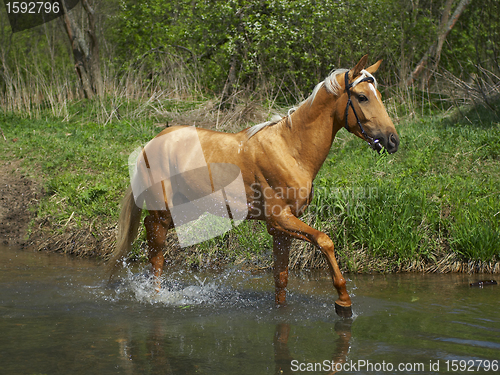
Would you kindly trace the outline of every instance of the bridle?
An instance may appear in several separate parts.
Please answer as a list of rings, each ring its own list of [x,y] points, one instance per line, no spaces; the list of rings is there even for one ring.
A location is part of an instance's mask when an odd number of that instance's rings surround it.
[[[355,81],[349,84],[349,76],[348,78],[349,70],[345,74],[345,88],[348,96],[348,100],[346,105],[345,114],[345,129],[350,132],[351,132],[348,125],[348,115],[349,107],[351,107],[356,119],[358,125],[362,134],[370,145],[370,146],[376,150],[380,150],[382,147],[378,139],[374,139],[367,134],[364,129],[361,123],[353,105],[351,98],[351,89],[356,85],[360,83],[365,82],[374,83],[374,79],[371,75]]]

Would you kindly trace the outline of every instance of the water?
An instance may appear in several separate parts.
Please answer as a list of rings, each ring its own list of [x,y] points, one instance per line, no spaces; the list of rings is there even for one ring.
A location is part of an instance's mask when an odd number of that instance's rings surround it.
[[[355,316],[352,320],[341,320],[334,314],[334,297],[329,276],[325,272],[291,274],[289,304],[286,308],[274,308],[272,275],[266,272],[250,273],[234,269],[213,273],[172,272],[166,279],[161,294],[155,293],[143,269],[137,267],[119,274],[119,280],[108,286],[102,266],[95,261],[0,248],[0,374],[286,374],[290,373],[327,374],[333,363],[343,367],[341,373],[412,373],[416,374],[459,373],[462,367],[464,373],[497,373],[500,360],[500,287],[469,288],[469,283],[492,275],[348,275],[348,289],[352,295]]]

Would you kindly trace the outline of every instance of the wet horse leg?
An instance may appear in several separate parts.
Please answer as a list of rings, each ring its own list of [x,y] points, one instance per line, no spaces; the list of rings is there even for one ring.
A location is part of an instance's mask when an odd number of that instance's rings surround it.
[[[273,252],[274,268],[275,292],[275,299],[276,305],[284,305],[286,302],[286,288],[288,281],[288,273],[289,251],[292,237],[286,233],[279,231],[270,232],[273,236]]]
[[[162,273],[164,262],[163,250],[164,244],[168,230],[174,226],[169,211],[150,211],[148,216],[144,220],[146,230],[148,247],[148,258],[152,266],[157,292],[160,288],[160,277]]]
[[[338,293],[339,298],[335,301],[335,309],[337,314],[342,317],[352,317],[351,301],[346,289],[346,282],[339,268],[335,257],[333,241],[324,233],[313,228],[301,221],[290,212],[289,209],[284,209],[280,215],[273,216],[268,222],[268,227],[274,228],[274,230],[286,232],[294,237],[311,242],[319,248],[326,258],[334,286]]]

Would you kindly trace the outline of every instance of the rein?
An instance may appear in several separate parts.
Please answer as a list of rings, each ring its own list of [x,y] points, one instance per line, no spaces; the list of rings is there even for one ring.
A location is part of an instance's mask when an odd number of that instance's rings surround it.
[[[353,105],[351,98],[351,90],[354,86],[354,83],[357,84],[364,82],[374,83],[374,77],[366,77],[356,82],[356,81],[350,84],[349,85],[348,71],[345,74],[345,87],[348,95],[348,99],[345,111],[345,129],[349,132],[351,132],[348,125],[348,115],[349,107],[351,107],[356,119],[358,125],[363,135],[370,145],[375,146],[378,142],[378,140],[375,140],[366,133],[361,123]]]

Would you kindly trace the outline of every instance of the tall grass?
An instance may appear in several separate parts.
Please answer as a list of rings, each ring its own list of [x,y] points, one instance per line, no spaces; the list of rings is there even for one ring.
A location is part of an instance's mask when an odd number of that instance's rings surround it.
[[[11,112],[24,118],[39,119],[47,115],[68,121],[73,117],[82,119],[80,111],[84,111],[86,116],[85,120],[105,124],[123,117],[133,120],[149,117],[153,117],[166,111],[169,101],[191,100],[202,95],[194,75],[181,61],[165,55],[158,56],[153,67],[147,62],[139,62],[127,68],[119,67],[109,64],[105,66],[103,73],[105,92],[102,97],[95,97],[91,100],[83,100],[83,95],[77,77],[71,64],[62,65],[62,67],[43,68],[35,56],[14,62],[14,69],[4,71],[4,87],[0,92],[0,109],[6,112]]]

